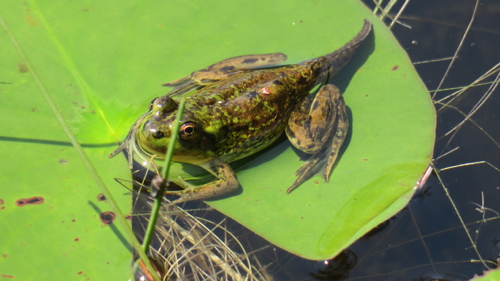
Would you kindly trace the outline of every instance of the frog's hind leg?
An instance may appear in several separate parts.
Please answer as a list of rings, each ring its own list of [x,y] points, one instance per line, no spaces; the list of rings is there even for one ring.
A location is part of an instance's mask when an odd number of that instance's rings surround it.
[[[210,83],[215,80],[223,79],[234,73],[236,73],[241,70],[246,70],[260,68],[279,64],[284,62],[287,60],[287,56],[282,53],[272,53],[268,54],[245,55],[229,58],[211,65],[204,69],[194,72],[191,76],[193,79],[202,83]]]
[[[361,44],[362,44],[369,34],[371,30],[371,23],[365,19],[364,23],[362,28],[357,35],[343,46],[337,50],[331,53],[324,56],[328,61],[329,65],[329,75],[334,76],[339,70],[343,68],[354,54]]]
[[[268,54],[248,55],[234,57],[226,59],[211,65],[203,69],[194,72],[190,75],[162,85],[175,88],[168,94],[171,96],[184,95],[194,90],[202,88],[207,85],[229,77],[246,70],[255,69],[280,64],[286,61],[287,57],[284,53],[272,53]]]
[[[294,146],[307,153],[314,154],[295,173],[298,177],[292,185],[286,192],[289,193],[298,186],[315,174],[321,175],[327,183],[333,166],[337,158],[339,150],[345,139],[349,124],[344,101],[338,88],[329,84],[321,88],[314,100],[306,100],[305,104],[299,105],[291,116],[286,131],[288,137]]]

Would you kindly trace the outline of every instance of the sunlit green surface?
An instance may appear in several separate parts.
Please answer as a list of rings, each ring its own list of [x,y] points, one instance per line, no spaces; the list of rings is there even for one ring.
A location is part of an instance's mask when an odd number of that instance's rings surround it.
[[[435,120],[433,107],[423,85],[415,73],[406,55],[388,31],[358,1],[231,1],[222,6],[207,1],[138,3],[134,1],[79,1],[47,3],[8,1],[0,3],[0,14],[28,56],[49,92],[106,183],[123,203],[124,213],[130,197],[122,195],[126,190],[114,182],[113,178],[129,178],[126,160],[120,155],[110,160],[106,156],[116,147],[113,142],[123,140],[130,126],[146,109],[152,99],[168,91],[161,84],[181,77],[215,62],[232,56],[258,53],[283,52],[289,56],[289,64],[332,52],[353,37],[360,29],[364,18],[370,19],[374,25],[374,31],[351,64],[332,81],[343,91],[351,118],[351,131],[328,185],[319,177],[313,178],[288,195],[284,193],[294,180],[293,172],[301,165],[298,153],[285,141],[248,162],[238,163],[238,177],[242,186],[233,196],[209,203],[279,246],[307,258],[316,259],[331,257],[403,207],[412,195],[412,188],[427,166],[432,150]],[[71,146],[60,144],[68,141],[29,73],[23,73],[22,61],[3,30],[0,34],[0,98],[2,179],[3,187],[0,197],[5,203],[0,211],[0,223],[7,226],[0,236],[3,246],[0,261],[0,274],[14,275],[21,280],[39,280],[43,274],[74,277],[85,273],[91,278],[114,280],[128,276],[130,250],[111,227],[102,225],[98,213],[109,210],[108,204],[95,200],[100,192]],[[15,206],[16,199],[43,196],[45,204],[21,207]],[[17,270],[15,264],[29,263],[33,270]]]
[[[497,269],[499,268],[494,268],[484,272],[483,273],[481,276],[477,277],[471,279],[471,281],[496,281],[500,280],[500,271]]]

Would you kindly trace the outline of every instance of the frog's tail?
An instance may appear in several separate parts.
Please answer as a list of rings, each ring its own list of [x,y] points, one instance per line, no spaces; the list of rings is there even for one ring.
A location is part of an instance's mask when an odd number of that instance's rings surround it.
[[[364,24],[360,32],[351,40],[339,49],[331,53],[324,56],[327,60],[329,65],[329,73],[330,77],[334,76],[350,59],[369,34],[372,27],[371,22],[365,19]]]

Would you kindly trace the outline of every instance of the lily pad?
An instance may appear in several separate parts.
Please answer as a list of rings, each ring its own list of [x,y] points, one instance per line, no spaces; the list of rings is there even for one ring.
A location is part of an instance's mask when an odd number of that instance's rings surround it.
[[[475,275],[475,277],[469,280],[472,281],[493,281],[500,280],[500,272],[498,266],[497,268],[491,269],[485,271],[479,276]]]
[[[431,157],[434,138],[435,114],[426,90],[404,52],[386,28],[359,1],[231,1],[218,6],[208,1],[138,3],[134,1],[23,2],[8,0],[1,3],[0,15],[36,70],[40,79],[106,184],[119,199],[125,213],[130,196],[113,179],[130,177],[126,159],[120,155],[110,160],[106,157],[125,136],[132,123],[144,112],[152,99],[169,91],[160,85],[229,57],[246,54],[282,52],[289,56],[288,63],[295,63],[331,52],[351,39],[360,29],[365,18],[373,23],[374,31],[347,67],[332,80],[343,92],[350,113],[351,130],[329,183],[314,177],[287,196],[285,191],[295,179],[293,173],[301,164],[298,153],[284,140],[263,153],[238,163],[238,175],[242,188],[230,196],[209,203],[282,248],[313,260],[331,257],[402,208],[413,194],[415,182],[419,180]],[[2,125],[0,136],[3,191],[0,196],[4,203],[0,207],[1,219],[6,227],[0,235],[3,242],[0,273],[24,280],[39,280],[46,276],[86,276],[92,279],[122,279],[127,277],[131,251],[119,229],[101,222],[99,213],[110,210],[106,202],[96,200],[100,190],[68,141],[67,137],[41,95],[39,88],[6,32],[0,33],[0,88]],[[17,207],[16,200],[43,196],[44,204]],[[16,265],[30,263],[30,271],[22,271]]]

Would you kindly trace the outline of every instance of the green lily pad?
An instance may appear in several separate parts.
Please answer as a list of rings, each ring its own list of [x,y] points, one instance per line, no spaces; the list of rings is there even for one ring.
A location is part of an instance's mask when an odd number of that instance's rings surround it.
[[[301,164],[298,153],[284,140],[265,152],[238,163],[238,175],[242,188],[230,196],[209,203],[282,248],[311,259],[321,259],[331,257],[402,208],[413,194],[415,182],[419,180],[431,157],[434,138],[435,114],[426,90],[403,51],[387,29],[359,1],[230,1],[218,6],[207,1],[139,3],[135,1],[119,1],[23,2],[8,0],[1,3],[0,15],[34,66],[42,82],[54,99],[60,111],[107,185],[118,198],[126,214],[130,197],[113,179],[130,177],[126,160],[121,155],[110,160],[106,157],[125,136],[132,123],[144,113],[152,99],[169,91],[160,85],[232,56],[260,53],[283,52],[289,56],[288,63],[295,63],[331,52],[351,39],[360,29],[365,17],[373,23],[374,30],[357,55],[333,81],[343,92],[350,113],[351,130],[329,183],[314,177],[287,196],[284,192],[294,180],[294,172]],[[106,202],[96,200],[100,191],[69,142],[67,137],[43,98],[38,87],[6,32],[0,33],[0,98],[0,115],[2,122],[0,137],[3,192],[1,194],[0,217],[6,228],[1,232],[2,250],[0,273],[24,280],[39,280],[46,276],[86,276],[90,278],[115,280],[128,277],[131,251],[117,226],[103,224],[99,218],[101,212],[110,210]],[[44,204],[17,207],[17,199],[43,197]],[[21,270],[16,264],[30,264],[31,271]]]
[[[474,278],[470,279],[470,281],[495,281],[500,280],[500,272],[498,266],[497,268],[491,269],[485,271],[479,276],[475,275]]]

